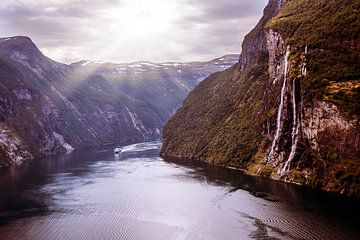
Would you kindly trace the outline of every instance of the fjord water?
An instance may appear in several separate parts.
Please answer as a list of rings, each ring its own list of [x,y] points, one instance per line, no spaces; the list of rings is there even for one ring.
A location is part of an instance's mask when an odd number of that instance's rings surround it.
[[[159,157],[160,142],[149,142],[124,147],[122,155],[114,156],[112,147],[76,151],[47,159],[35,160],[22,166],[2,170],[0,174],[0,239],[167,239],[192,239],[196,240],[207,239],[360,239],[360,226],[357,220],[360,213],[358,201],[302,187],[245,175],[238,171],[215,167],[204,164],[185,161],[179,162],[166,161]]]

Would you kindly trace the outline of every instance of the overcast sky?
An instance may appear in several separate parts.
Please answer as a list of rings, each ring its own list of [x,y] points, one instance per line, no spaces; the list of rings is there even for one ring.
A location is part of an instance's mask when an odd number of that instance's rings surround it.
[[[84,59],[114,62],[129,62],[141,60],[147,60],[156,62],[177,61],[208,60],[229,53],[239,53],[244,35],[257,23],[268,0],[0,0],[0,36],[5,37],[19,35],[29,36],[48,57],[59,61],[68,63]]]

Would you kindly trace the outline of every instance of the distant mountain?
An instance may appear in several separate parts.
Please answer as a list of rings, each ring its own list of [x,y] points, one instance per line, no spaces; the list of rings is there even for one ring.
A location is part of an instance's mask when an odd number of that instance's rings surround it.
[[[83,61],[68,65],[54,61],[43,55],[30,38],[18,36],[9,38],[0,38],[0,166],[23,162],[28,159],[66,151],[71,149],[112,143],[123,144],[137,142],[159,138],[163,125],[176,110],[190,90],[209,74],[230,67],[238,60],[239,55],[229,55],[207,62],[198,62],[180,63],[176,62],[162,63],[140,62],[125,64],[102,63]]]
[[[161,155],[165,157],[188,158],[223,166],[238,168],[252,174],[339,192],[344,194],[360,196],[360,30],[360,8],[359,1],[323,0],[312,1],[306,0],[270,0],[259,23],[245,38],[242,45],[242,52],[237,65],[222,72],[213,74],[197,86],[184,101],[182,106],[164,127]]]

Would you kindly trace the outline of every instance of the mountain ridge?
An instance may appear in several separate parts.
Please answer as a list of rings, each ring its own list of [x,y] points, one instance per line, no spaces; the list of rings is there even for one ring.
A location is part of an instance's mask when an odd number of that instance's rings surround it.
[[[66,151],[73,149],[112,143],[125,144],[156,139],[160,138],[162,126],[180,104],[188,91],[211,72],[221,70],[223,65],[229,66],[239,58],[235,55],[230,57],[229,61],[218,64],[207,62],[184,66],[169,66],[153,69],[149,66],[131,66],[125,63],[127,71],[120,71],[121,65],[108,63],[83,66],[79,64],[65,64],[54,61],[42,54],[30,38],[21,36],[0,39],[0,113],[1,118],[0,127],[0,167],[22,162],[35,157],[41,157]]]

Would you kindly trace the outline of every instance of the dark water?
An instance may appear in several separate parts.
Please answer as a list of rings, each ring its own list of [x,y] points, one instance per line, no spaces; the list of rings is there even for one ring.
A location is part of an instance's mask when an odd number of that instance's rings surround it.
[[[126,147],[125,152],[118,157],[114,156],[110,147],[88,151],[78,151],[53,158],[34,161],[21,167],[14,167],[0,172],[0,239],[163,239],[190,240],[213,239],[225,240],[230,239],[360,239],[359,201],[340,198],[333,195],[296,186],[244,175],[239,172],[213,167],[198,163],[165,161],[158,157],[160,142],[151,142]]]

